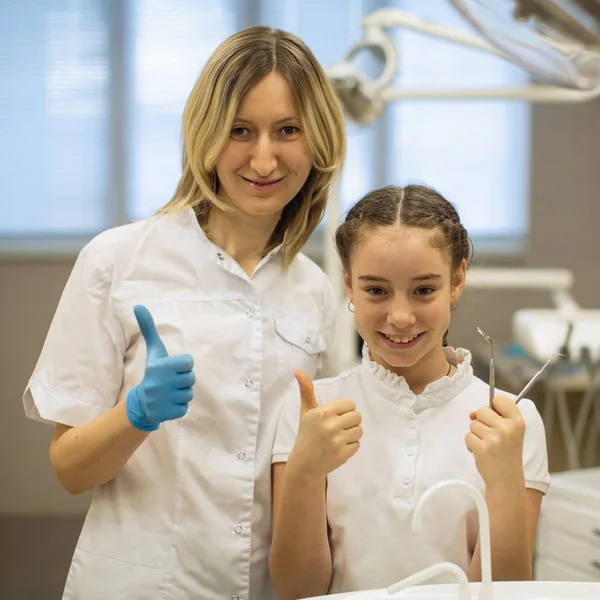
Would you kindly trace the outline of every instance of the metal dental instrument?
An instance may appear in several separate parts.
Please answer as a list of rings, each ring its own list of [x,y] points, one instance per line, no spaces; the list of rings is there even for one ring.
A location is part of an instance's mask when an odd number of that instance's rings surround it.
[[[556,356],[564,357],[566,355],[559,353],[553,353],[550,357],[537,373],[536,373],[529,382],[518,395],[515,399],[515,403],[518,403],[527,393],[535,383],[540,377],[546,368]]]
[[[487,335],[477,326],[477,330],[482,337],[491,345],[491,356],[489,366],[489,407],[493,409],[493,400],[495,393],[495,375],[494,352],[494,343],[492,339]]]

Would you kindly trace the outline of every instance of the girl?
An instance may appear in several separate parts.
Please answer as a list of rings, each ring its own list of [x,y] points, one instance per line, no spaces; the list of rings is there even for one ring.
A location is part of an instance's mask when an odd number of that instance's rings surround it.
[[[273,451],[274,538],[270,556],[271,574],[281,600],[384,587],[439,561],[456,562],[475,581],[481,578],[476,512],[460,494],[432,499],[421,534],[411,531],[412,510],[421,495],[433,484],[456,477],[474,485],[484,493],[490,513],[493,575],[496,580],[530,579],[533,547],[541,499],[549,486],[544,428],[533,402],[524,399],[518,406],[506,395],[495,396],[493,410],[487,406],[488,386],[473,375],[469,351],[444,347],[452,309],[456,308],[465,283],[470,247],[468,237],[453,206],[430,187],[414,186],[377,189],[358,201],[336,233],[336,246],[342,262],[345,286],[357,328],[365,343],[362,364],[336,377],[313,383],[307,373],[297,372],[298,387],[291,390],[284,401]]]
[[[329,186],[342,164],[345,148],[343,119],[326,76],[309,49],[293,35],[264,27],[249,28],[221,43],[207,63],[190,96],[183,115],[183,173],[173,199],[155,217],[101,233],[81,252],[62,297],[38,363],[23,397],[29,417],[57,424],[49,455],[60,482],[71,494],[96,489],[68,574],[64,599],[139,599],[266,600],[272,593],[268,577],[268,551],[271,535],[271,451],[281,399],[297,364],[313,377],[318,371],[333,375],[335,300],[326,274],[299,252],[324,213]]]

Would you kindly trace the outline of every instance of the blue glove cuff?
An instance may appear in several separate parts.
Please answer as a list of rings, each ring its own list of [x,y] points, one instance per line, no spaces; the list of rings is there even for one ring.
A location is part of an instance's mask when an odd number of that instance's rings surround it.
[[[147,417],[145,416],[140,404],[139,391],[139,386],[136,386],[129,391],[126,398],[126,412],[130,422],[137,429],[148,432],[154,431],[159,428],[160,423],[152,424],[148,423]]]

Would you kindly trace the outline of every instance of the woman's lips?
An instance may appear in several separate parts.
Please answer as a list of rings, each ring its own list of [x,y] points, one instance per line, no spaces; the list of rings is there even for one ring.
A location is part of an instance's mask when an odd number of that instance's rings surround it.
[[[267,181],[259,181],[253,180],[243,177],[241,178],[250,185],[254,189],[258,191],[268,191],[274,189],[283,179],[283,177]]]

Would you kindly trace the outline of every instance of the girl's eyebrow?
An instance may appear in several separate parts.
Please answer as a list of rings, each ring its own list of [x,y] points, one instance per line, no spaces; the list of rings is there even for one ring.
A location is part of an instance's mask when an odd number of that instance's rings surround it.
[[[443,276],[441,274],[433,273],[429,273],[427,274],[419,275],[412,278],[413,281],[436,280],[442,279]],[[390,280],[384,277],[375,275],[362,275],[357,278],[362,281],[380,282],[389,283]]]
[[[390,280],[384,277],[373,275],[362,275],[357,278],[362,281],[381,282],[388,283],[391,281]]]
[[[422,281],[423,280],[437,280],[442,278],[443,276],[440,274],[432,273],[428,273],[430,274],[425,274],[417,276],[412,278],[414,280]]]

